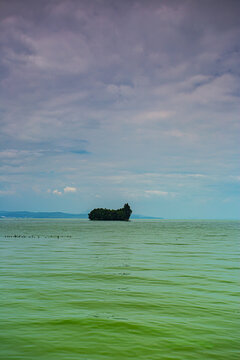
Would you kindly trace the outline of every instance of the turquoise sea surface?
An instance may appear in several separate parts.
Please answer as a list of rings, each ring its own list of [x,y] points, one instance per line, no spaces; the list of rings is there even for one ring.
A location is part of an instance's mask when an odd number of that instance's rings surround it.
[[[0,226],[0,360],[50,360],[123,360],[127,359],[148,360],[240,360],[240,327],[239,304],[240,252],[239,245],[240,221],[199,221],[137,220],[126,222],[92,222],[85,220],[35,220],[26,219],[16,220],[2,219]]]

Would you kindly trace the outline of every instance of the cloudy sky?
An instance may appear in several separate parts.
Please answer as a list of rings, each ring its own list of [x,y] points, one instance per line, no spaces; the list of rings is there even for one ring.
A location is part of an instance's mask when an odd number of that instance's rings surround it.
[[[128,201],[135,213],[170,218],[239,218],[239,185],[240,181],[239,156],[240,81],[240,2],[236,0],[122,0],[46,0],[0,0],[0,210],[61,211],[80,213],[89,211],[94,207],[120,207]]]

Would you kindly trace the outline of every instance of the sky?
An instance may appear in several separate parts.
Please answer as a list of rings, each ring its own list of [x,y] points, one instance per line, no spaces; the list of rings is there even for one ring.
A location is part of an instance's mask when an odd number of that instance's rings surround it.
[[[120,208],[127,201],[135,213],[150,216],[181,219],[185,218],[232,219],[240,218],[239,199],[240,171],[239,167],[240,87],[240,0],[122,0],[46,0],[0,0],[0,210],[61,211],[76,213],[85,213],[96,207]]]

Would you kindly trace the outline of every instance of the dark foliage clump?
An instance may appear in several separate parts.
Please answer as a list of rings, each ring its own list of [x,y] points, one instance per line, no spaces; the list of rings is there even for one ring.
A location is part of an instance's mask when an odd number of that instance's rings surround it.
[[[128,203],[126,203],[123,208],[115,210],[105,209],[101,208],[93,209],[88,215],[89,219],[92,220],[107,220],[128,221],[132,212],[132,211]]]

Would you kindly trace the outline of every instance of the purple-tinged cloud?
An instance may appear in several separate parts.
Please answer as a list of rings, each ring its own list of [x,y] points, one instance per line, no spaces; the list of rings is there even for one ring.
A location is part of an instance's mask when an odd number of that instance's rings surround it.
[[[3,200],[3,210],[22,208],[22,193],[33,197],[28,208],[39,210],[36,199],[43,209],[85,211],[97,202],[105,201],[106,206],[114,206],[131,198],[139,212],[153,211],[152,215],[175,217],[188,216],[194,207],[199,208],[198,217],[211,216],[214,211],[221,217],[237,216],[236,200],[239,172],[238,160],[239,152],[238,144],[240,103],[239,72],[240,4],[236,1],[122,1],[47,1],[35,2],[25,0],[19,1],[1,1],[0,22],[0,195]],[[60,196],[54,204],[48,189],[64,189],[67,183],[78,190],[71,202],[68,197]],[[181,213],[182,206],[186,201],[185,214]],[[174,196],[160,196],[160,194],[174,194]],[[201,204],[210,202],[208,208]],[[15,201],[10,194],[17,194]]]

